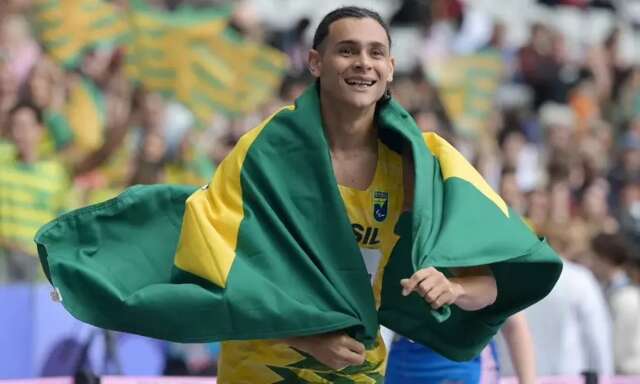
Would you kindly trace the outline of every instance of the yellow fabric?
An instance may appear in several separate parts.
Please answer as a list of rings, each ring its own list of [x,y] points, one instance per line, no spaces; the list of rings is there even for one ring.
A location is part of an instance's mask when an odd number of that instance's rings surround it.
[[[500,83],[500,79],[504,70],[504,63],[498,51],[486,51],[472,55],[456,56],[447,59],[430,61],[426,68],[430,77],[438,87],[443,102],[456,128],[468,135],[479,137],[487,136],[488,132],[486,128],[493,105],[492,101]]]
[[[445,182],[448,178],[455,177],[462,179],[470,183],[482,193],[491,201],[508,217],[509,215],[508,206],[500,196],[493,190],[476,169],[452,146],[438,135],[434,133],[423,133],[423,137],[429,149],[440,162],[443,178]]]
[[[16,155],[16,151],[14,145],[10,142],[5,140],[0,137],[0,163],[12,162],[15,159]]]
[[[220,287],[226,287],[227,277],[234,259],[239,229],[244,215],[240,177],[242,166],[248,150],[265,125],[269,123],[274,114],[243,136],[234,149],[222,162],[213,177],[211,184],[203,187],[190,196],[187,200],[181,233],[174,264],[181,269],[208,280]],[[282,109],[294,110],[294,106],[289,106]],[[215,259],[210,256],[216,254]]]
[[[227,29],[229,16],[224,12],[194,19],[189,23],[181,23],[160,14],[135,10],[129,12],[132,31],[130,57],[126,70],[130,76],[141,81],[150,90],[172,93],[193,112],[199,121],[205,122],[211,119],[214,109],[236,113],[246,113],[254,110],[267,100],[280,85],[288,64],[287,55],[271,47],[244,39],[235,40],[229,37]]]
[[[87,191],[86,200],[85,204],[88,205],[100,203],[116,197],[122,192],[122,188],[113,188],[105,187],[103,188],[98,188]]]
[[[41,25],[41,38],[52,56],[57,60],[64,63],[68,62],[80,54],[84,48],[103,41],[114,39],[126,32],[127,28],[126,19],[118,16],[115,6],[101,0],[58,0],[53,6],[49,0],[36,0],[35,5],[44,8],[36,13],[36,22]]]
[[[190,170],[185,168],[185,166],[181,164],[169,164],[164,167],[165,178],[165,182],[168,184],[193,185],[202,185],[202,178],[198,175]]]
[[[65,115],[73,132],[74,138],[74,146],[84,153],[90,152],[96,150],[102,145],[104,140],[103,133],[103,120],[98,110],[93,97],[90,93],[88,87],[84,86],[82,82],[78,81],[70,91],[69,100],[65,108]]]
[[[338,186],[357,241],[372,279],[372,287],[377,306],[380,304],[380,296],[382,285],[382,270],[386,264],[393,248],[398,239],[394,232],[394,228],[402,211],[403,199],[402,158],[380,142],[378,160],[374,178],[368,189],[362,190]],[[281,381],[282,377],[274,372],[269,366],[285,368],[305,382],[316,383],[330,383],[320,375],[324,372],[315,370],[310,366],[319,364],[284,344],[266,340],[238,341],[223,342],[218,369],[218,383],[251,384],[276,383]],[[367,371],[352,375],[344,375],[344,378],[360,383],[376,383],[368,374],[375,373],[383,375],[386,367],[386,349],[379,335],[376,348],[367,351],[365,364],[371,368]],[[376,192],[387,194],[388,206],[386,216],[383,221],[376,221],[373,212],[374,208],[373,203]],[[305,360],[309,361],[309,368],[305,368]],[[297,367],[286,368],[294,363]]]
[[[68,189],[68,183],[67,176],[61,164],[53,161],[42,161],[31,165],[27,165],[13,161],[0,164],[0,246],[5,245],[11,248],[15,247],[28,254],[35,255],[36,251],[33,238],[39,228],[46,223],[54,219],[65,207],[66,196]]]

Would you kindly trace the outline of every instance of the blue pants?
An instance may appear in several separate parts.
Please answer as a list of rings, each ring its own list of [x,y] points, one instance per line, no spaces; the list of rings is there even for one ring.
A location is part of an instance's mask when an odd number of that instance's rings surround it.
[[[389,357],[385,380],[385,384],[478,384],[481,376],[481,362],[479,357],[467,362],[456,362],[448,359],[420,344],[412,342],[405,338],[401,338],[393,343]]]

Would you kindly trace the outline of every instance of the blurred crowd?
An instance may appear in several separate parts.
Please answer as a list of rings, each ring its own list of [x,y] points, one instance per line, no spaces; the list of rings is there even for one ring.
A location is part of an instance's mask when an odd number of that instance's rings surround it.
[[[438,132],[460,149],[494,187],[565,260],[565,270],[554,292],[527,313],[538,353],[538,370],[541,375],[574,374],[589,370],[607,374],[640,374],[640,189],[640,59],[622,61],[620,51],[621,30],[640,35],[640,25],[626,19],[624,26],[614,25],[606,38],[568,54],[566,37],[552,23],[532,22],[526,42],[518,46],[508,43],[506,24],[492,20],[490,35],[482,41],[474,37],[469,9],[462,0],[435,0],[431,2],[405,1],[392,19],[392,30],[409,25],[420,33],[421,42],[414,50],[416,66],[396,74],[391,93],[412,113],[421,130]],[[98,45],[85,54],[73,68],[64,68],[47,54],[47,48],[40,43],[30,16],[31,0],[5,0],[0,5],[0,283],[43,280],[32,239],[39,227],[63,212],[108,199],[130,185],[156,183],[207,184],[218,164],[241,136],[279,106],[291,103],[310,81],[305,65],[310,19],[302,18],[285,30],[266,29],[247,2],[237,2],[230,24],[246,37],[268,43],[288,54],[291,64],[278,93],[252,114],[232,117],[219,113],[204,127],[198,126],[189,110],[174,100],[146,90],[127,79],[124,69],[123,47],[113,44]],[[480,129],[469,135],[449,112],[447,97],[430,74],[430,68],[453,58],[486,52],[498,56],[501,63],[498,84]],[[224,1],[165,1],[148,2],[169,12],[184,3],[203,7]],[[201,346],[190,371],[212,369]],[[180,358],[195,347],[171,349],[172,365],[190,369]],[[588,7],[588,1],[559,1],[567,7]],[[127,1],[113,1],[117,6],[126,7]]]

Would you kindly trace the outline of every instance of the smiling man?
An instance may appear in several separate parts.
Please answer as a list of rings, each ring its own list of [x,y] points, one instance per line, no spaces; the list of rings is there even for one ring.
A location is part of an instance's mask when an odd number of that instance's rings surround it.
[[[106,328],[180,342],[222,341],[218,382],[222,384],[362,382],[383,383],[386,349],[379,334],[380,324],[453,360],[462,361],[476,357],[508,317],[546,296],[558,279],[562,265],[555,253],[533,233],[513,209],[508,207],[457,150],[433,133],[422,134],[407,112],[387,92],[395,68],[387,26],[374,11],[346,6],[327,14],[317,29],[308,67],[317,80],[292,105],[282,108],[244,136],[220,164],[210,184],[198,189],[167,185],[133,187],[115,199],[66,214],[41,228],[35,238],[44,269],[66,309],[79,319]]]
[[[375,120],[377,105],[388,100],[388,86],[393,79],[394,65],[388,28],[377,13],[363,8],[344,7],[327,14],[318,26],[308,60],[309,70],[317,80],[323,126],[339,191],[371,281],[377,307],[380,303],[382,269],[387,262],[398,239],[394,229],[402,212],[411,208],[411,197],[404,193],[404,185],[412,182],[403,178],[403,158],[380,141]],[[383,381],[386,352],[384,343],[379,334],[374,347],[368,350],[359,342],[344,332],[333,332],[324,334],[269,341],[239,341],[223,342],[219,365],[219,383],[276,383],[284,377],[296,382],[318,383],[340,379],[349,382],[379,382]],[[488,268],[459,269],[457,277],[449,279],[434,268],[426,268],[406,278],[397,287],[405,296],[415,291],[435,309],[453,303],[466,310],[476,310],[493,303],[496,297],[496,284]]]

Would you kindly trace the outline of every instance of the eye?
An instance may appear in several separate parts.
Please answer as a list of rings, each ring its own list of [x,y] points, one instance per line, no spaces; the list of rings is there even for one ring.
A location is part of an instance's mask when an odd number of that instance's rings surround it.
[[[339,50],[339,54],[345,56],[349,56],[353,54],[354,52],[354,50],[350,47],[341,47]]]
[[[385,56],[385,54],[383,50],[377,49],[373,49],[371,53],[371,56],[375,58],[380,58]]]

